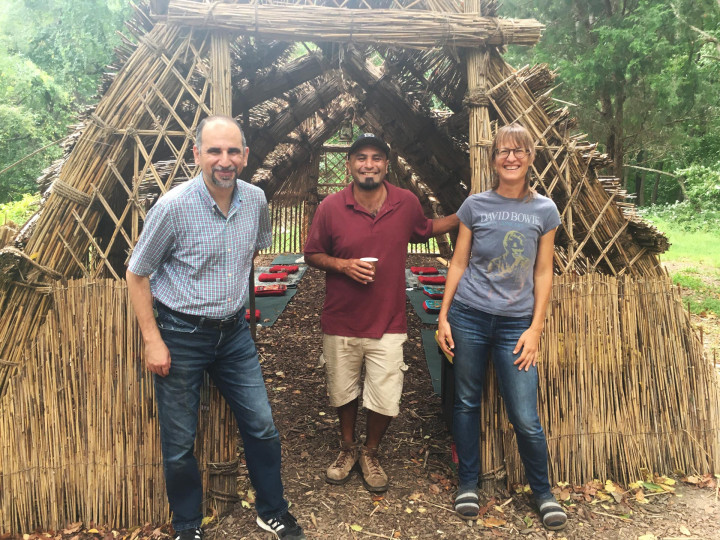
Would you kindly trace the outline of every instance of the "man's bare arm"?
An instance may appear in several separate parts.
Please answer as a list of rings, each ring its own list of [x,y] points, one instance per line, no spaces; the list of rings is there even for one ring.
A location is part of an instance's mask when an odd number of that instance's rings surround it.
[[[170,353],[162,338],[153,313],[152,296],[148,277],[137,275],[128,270],[126,274],[129,296],[132,303],[145,344],[145,359],[148,370],[164,377],[169,373],[171,361]]]
[[[460,222],[456,214],[451,214],[453,215],[433,219],[432,236],[438,236],[449,232],[458,228]]]
[[[327,272],[341,273],[360,283],[366,284],[374,281],[374,273],[372,264],[368,262],[357,259],[344,259],[330,256],[324,253],[305,253],[304,257],[307,264],[311,266]]]

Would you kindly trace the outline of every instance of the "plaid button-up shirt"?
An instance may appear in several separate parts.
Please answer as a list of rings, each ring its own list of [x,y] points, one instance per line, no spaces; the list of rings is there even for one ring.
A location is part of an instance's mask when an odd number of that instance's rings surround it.
[[[271,243],[271,229],[267,202],[263,190],[238,179],[227,217],[222,214],[208,190],[201,175],[171,190],[159,199],[147,214],[143,230],[131,256],[128,269],[136,275],[149,276],[152,294],[163,304],[179,312],[212,318],[222,318],[233,315],[241,309],[248,294],[248,280],[254,252],[269,247]]]

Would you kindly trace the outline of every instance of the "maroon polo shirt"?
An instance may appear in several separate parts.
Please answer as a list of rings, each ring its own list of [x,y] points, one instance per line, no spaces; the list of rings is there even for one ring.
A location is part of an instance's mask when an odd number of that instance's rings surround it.
[[[320,253],[343,259],[377,257],[375,281],[364,285],[353,280],[342,273],[326,272],[326,295],[321,318],[322,331],[327,334],[354,337],[380,338],[384,333],[405,333],[407,329],[405,303],[405,271],[408,242],[423,242],[432,236],[432,220],[425,217],[419,201],[410,191],[396,187],[384,181],[388,197],[375,218],[355,201],[351,184],[339,192],[326,197],[316,211],[304,251],[306,255]]]

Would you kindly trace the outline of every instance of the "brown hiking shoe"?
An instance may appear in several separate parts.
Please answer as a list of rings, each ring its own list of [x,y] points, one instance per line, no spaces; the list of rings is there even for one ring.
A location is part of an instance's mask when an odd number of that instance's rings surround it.
[[[362,473],[363,482],[367,490],[371,492],[383,492],[387,490],[388,486],[388,477],[380,465],[377,454],[377,448],[371,449],[364,446],[361,448],[359,461]]]
[[[345,484],[350,478],[351,472],[358,460],[358,450],[356,444],[348,444],[341,441],[341,449],[337,458],[326,471],[326,481],[331,484],[340,485]]]

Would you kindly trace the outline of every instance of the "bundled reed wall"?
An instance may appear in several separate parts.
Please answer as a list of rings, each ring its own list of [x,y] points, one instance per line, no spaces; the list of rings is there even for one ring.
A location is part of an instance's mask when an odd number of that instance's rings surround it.
[[[593,479],[613,479],[626,483],[644,478],[643,470],[665,474],[681,471],[687,474],[714,472],[720,467],[720,386],[717,373],[708,359],[684,309],[680,295],[668,278],[641,279],[628,277],[617,278],[595,274],[580,276],[568,274],[556,277],[540,352],[539,412],[548,438],[551,480],[584,483]],[[522,481],[522,469],[514,436],[503,410],[499,428],[505,433],[503,447],[510,482]]]
[[[128,297],[124,281],[82,279],[54,287],[51,294],[53,305],[35,340],[24,349],[25,359],[0,402],[0,531],[26,532],[40,526],[44,529],[57,529],[78,519],[113,526],[164,522],[170,517],[166,500],[152,378],[144,367],[142,341]],[[207,494],[206,506],[222,510],[237,500],[237,462],[206,465],[207,456],[223,454],[215,447],[230,448],[233,456],[237,447],[236,427],[231,413],[215,388],[205,383],[201,399],[196,452]]]
[[[0,403],[0,531],[28,531],[40,524],[45,528],[58,528],[78,519],[117,526],[147,522],[160,523],[168,519],[152,382],[143,365],[142,343],[123,281],[82,279],[52,288],[53,305],[35,341],[25,349],[25,360]],[[668,279],[616,278],[591,274],[556,277],[540,354],[540,409],[548,440],[552,479],[576,483],[610,478],[627,483],[640,477],[643,471],[701,473],[717,470],[720,458],[720,389],[716,374],[693,331],[678,294]],[[208,496],[207,505],[221,509],[236,501],[237,462],[206,465],[206,457],[238,445],[233,417],[214,387],[204,385],[196,450]],[[509,482],[522,481],[522,470],[512,430],[494,384],[488,384],[488,405],[483,410],[482,460],[486,478],[506,476]]]
[[[0,226],[0,248],[10,244],[13,238],[18,232],[16,228],[12,226],[6,225],[2,225],[4,226]]]

